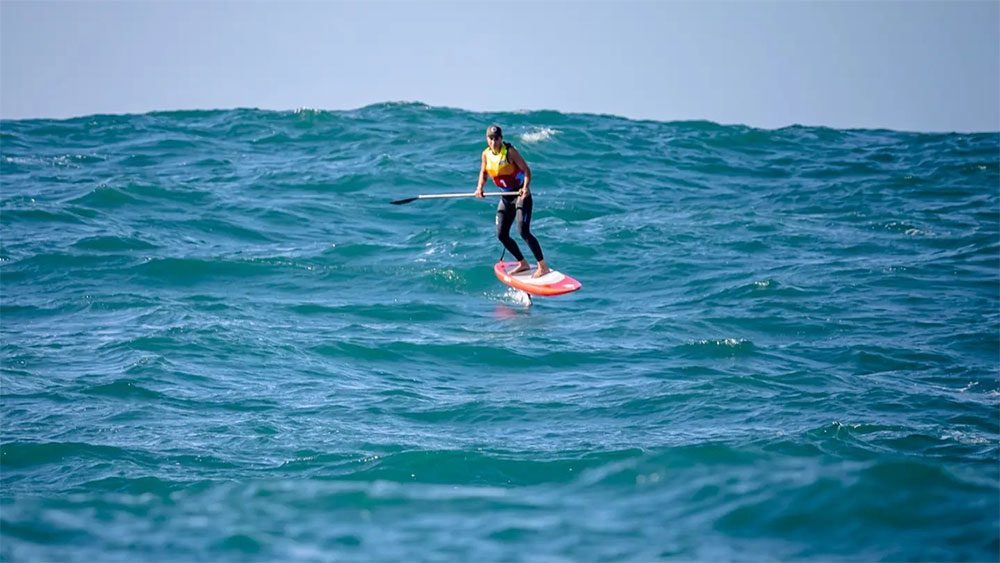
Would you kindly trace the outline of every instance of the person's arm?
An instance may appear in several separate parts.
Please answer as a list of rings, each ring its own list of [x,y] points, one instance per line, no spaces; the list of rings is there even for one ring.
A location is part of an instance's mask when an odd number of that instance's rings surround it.
[[[530,194],[530,190],[529,186],[532,175],[530,168],[517,150],[512,147],[509,149],[508,158],[524,172],[525,176],[524,182],[520,191],[520,196],[524,197]]]
[[[480,169],[477,187],[475,193],[475,197],[485,197],[483,194],[483,189],[486,179],[487,175],[486,168],[486,158],[484,153],[481,156],[481,169]]]

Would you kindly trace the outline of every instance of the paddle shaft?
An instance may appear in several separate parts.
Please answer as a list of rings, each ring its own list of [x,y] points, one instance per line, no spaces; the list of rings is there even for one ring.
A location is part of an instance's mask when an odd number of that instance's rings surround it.
[[[397,205],[411,202],[420,199],[434,199],[457,198],[462,198],[475,197],[475,193],[449,193],[445,194],[426,194],[400,200],[390,202]],[[483,196],[506,196],[511,197],[519,195],[517,191],[513,191],[509,192],[496,192],[484,193]]]

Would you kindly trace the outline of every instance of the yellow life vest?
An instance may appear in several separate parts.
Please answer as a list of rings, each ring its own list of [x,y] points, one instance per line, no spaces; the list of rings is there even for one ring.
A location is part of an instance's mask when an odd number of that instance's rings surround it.
[[[486,163],[486,170],[493,180],[496,185],[507,190],[516,190],[520,189],[524,181],[525,175],[523,171],[513,162],[508,159],[508,155],[509,149],[513,147],[510,143],[504,142],[498,154],[494,153],[488,146],[483,152]]]

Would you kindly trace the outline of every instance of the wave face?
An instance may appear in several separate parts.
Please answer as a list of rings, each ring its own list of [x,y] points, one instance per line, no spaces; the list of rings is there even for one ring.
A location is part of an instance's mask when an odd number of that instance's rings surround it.
[[[816,560],[997,560],[1000,549],[1000,379],[1000,137],[996,134],[925,134],[801,127],[767,130],[702,122],[665,123],[553,112],[488,114],[396,102],[340,112],[206,111],[1,122],[0,265],[2,336],[0,555],[4,560],[657,560],[807,559]],[[534,170],[534,230],[551,264],[582,281],[583,291],[526,306],[491,273],[501,249],[494,237],[494,201],[463,199],[387,203],[422,193],[473,191],[487,124],[499,122]]]

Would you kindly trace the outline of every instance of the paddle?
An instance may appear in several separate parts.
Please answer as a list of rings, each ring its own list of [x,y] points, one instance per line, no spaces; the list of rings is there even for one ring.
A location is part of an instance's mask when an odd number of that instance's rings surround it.
[[[414,197],[391,201],[392,204],[397,205],[406,204],[419,199],[433,199],[454,198],[475,197],[475,193],[449,193],[447,194],[431,194],[419,195]],[[502,192],[484,193],[483,196],[517,196],[519,192],[515,191],[510,192]]]

